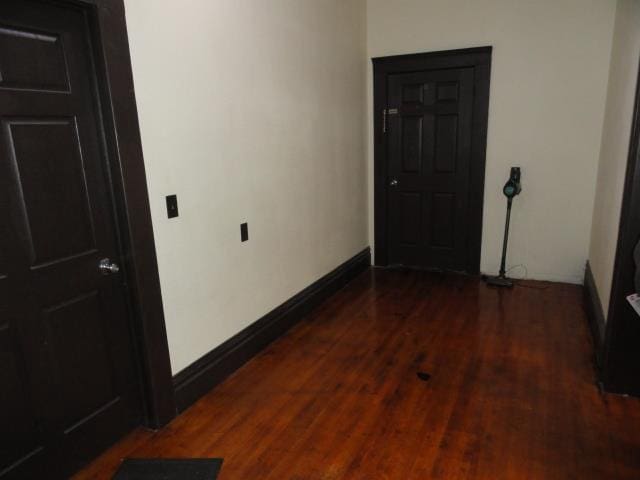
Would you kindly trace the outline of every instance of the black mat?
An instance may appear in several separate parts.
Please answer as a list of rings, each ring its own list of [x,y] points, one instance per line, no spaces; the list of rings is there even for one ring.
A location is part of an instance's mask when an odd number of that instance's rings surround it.
[[[125,459],[112,480],[216,480],[222,464],[222,459],[215,458],[203,459]]]

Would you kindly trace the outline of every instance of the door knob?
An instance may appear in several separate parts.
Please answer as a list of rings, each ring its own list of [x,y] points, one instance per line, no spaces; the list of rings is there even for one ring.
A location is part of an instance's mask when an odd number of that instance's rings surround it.
[[[118,265],[110,260],[109,258],[105,258],[100,260],[98,268],[100,272],[104,275],[108,275],[118,273],[120,269]]]
[[[398,180],[396,179],[392,179],[389,184],[390,186],[394,187],[398,185]]]

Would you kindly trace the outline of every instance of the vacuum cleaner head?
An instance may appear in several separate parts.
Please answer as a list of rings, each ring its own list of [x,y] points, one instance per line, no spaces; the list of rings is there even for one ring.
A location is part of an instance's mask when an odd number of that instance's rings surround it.
[[[514,285],[513,281],[505,276],[499,276],[490,276],[486,278],[486,282],[488,286],[497,287],[503,287],[510,288]]]

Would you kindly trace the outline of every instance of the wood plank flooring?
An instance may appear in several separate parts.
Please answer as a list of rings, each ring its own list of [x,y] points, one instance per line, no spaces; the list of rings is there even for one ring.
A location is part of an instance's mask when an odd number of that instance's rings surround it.
[[[600,394],[595,386],[591,344],[582,303],[582,287],[531,281],[510,290],[490,289],[476,278],[411,271],[371,270],[363,274],[158,433],[137,429],[74,478],[79,479],[110,478],[123,457],[224,457],[220,480],[297,479],[416,479],[640,479],[640,400]],[[419,370],[432,375],[428,381],[417,378]]]

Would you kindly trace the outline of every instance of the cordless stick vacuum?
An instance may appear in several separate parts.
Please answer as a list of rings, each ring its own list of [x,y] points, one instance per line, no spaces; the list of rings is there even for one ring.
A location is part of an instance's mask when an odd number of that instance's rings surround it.
[[[486,281],[489,286],[500,287],[513,287],[513,281],[506,277],[506,272],[505,268],[511,210],[513,198],[521,192],[520,178],[521,176],[519,167],[511,167],[510,177],[503,188],[503,192],[507,199],[507,208],[503,244],[501,263],[498,276],[491,276],[486,278]]]

